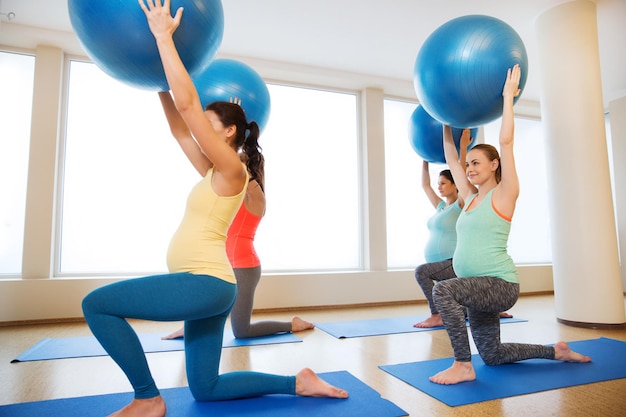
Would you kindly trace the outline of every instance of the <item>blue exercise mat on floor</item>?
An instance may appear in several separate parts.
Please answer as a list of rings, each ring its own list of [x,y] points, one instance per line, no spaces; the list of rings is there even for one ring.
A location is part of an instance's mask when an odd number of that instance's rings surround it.
[[[429,316],[410,316],[406,317],[399,317],[379,319],[336,322],[315,323],[315,327],[337,338],[347,338],[382,335],[439,330],[444,329],[443,326],[428,328],[416,328],[412,325],[425,319]],[[528,320],[520,319],[514,318],[500,318],[501,324],[523,322]]]
[[[477,377],[475,381],[465,382],[454,385],[441,385],[430,382],[429,377],[449,367],[453,363],[453,358],[449,358],[393,365],[378,366],[383,370],[414,387],[450,406],[456,406],[555,389],[615,379],[626,378],[626,342],[605,338],[568,342],[572,350],[591,357],[592,363],[571,363],[541,359],[526,360],[511,364],[496,366],[487,366],[478,355],[473,355],[472,360]]]
[[[407,416],[406,412],[391,402],[383,398],[373,389],[346,371],[318,374],[325,380],[348,391],[349,399],[334,399],[305,397],[285,395],[273,395],[237,400],[213,402],[196,402],[187,387],[160,390],[167,405],[167,417],[223,416],[236,417],[292,417],[296,416],[319,417],[396,417]],[[31,417],[52,416],[75,417],[100,417],[105,416],[121,408],[131,401],[133,397],[132,393],[122,393],[25,403],[0,406],[0,417]]]
[[[18,362],[100,356],[108,355],[94,336],[61,338],[44,338],[10,362]],[[282,333],[273,335],[250,338],[235,338],[231,329],[227,328],[224,332],[223,348],[232,347],[301,342],[302,340],[291,333]],[[161,340],[162,334],[138,334],[145,353],[176,351],[184,350],[184,339]]]

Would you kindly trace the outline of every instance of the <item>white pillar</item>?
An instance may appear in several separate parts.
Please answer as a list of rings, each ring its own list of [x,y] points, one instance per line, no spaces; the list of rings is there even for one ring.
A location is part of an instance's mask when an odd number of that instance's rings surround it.
[[[609,102],[609,113],[611,132],[611,138],[613,161],[613,185],[615,196],[616,219],[618,227],[618,236],[621,270],[621,276],[622,288],[626,290],[626,96]]]
[[[582,327],[622,325],[626,322],[618,256],[616,227],[613,207],[604,118],[595,3],[588,0],[577,0],[557,5],[538,16],[535,22],[539,51],[541,89],[541,110],[546,140],[552,238],[553,263],[556,315],[559,322]]]

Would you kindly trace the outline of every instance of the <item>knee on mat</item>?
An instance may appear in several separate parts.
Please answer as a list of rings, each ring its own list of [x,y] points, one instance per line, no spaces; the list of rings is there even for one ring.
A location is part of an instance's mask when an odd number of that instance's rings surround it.
[[[205,402],[218,401],[223,399],[218,397],[213,394],[213,389],[206,386],[206,384],[198,385],[200,384],[194,384],[190,383],[189,386],[190,391],[195,400],[201,402]]]
[[[246,330],[233,327],[232,329],[234,337],[237,338],[246,338],[250,337],[249,333],[246,328]]]
[[[502,365],[503,363],[499,356],[491,354],[487,354],[481,353],[479,352],[481,358],[486,365],[491,366],[495,366]]]

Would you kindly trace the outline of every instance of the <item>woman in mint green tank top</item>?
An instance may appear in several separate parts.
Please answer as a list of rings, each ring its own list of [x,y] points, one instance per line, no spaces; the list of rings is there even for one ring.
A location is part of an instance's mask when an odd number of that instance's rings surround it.
[[[561,341],[552,346],[517,343],[501,343],[499,313],[513,307],[519,295],[519,280],[515,266],[506,249],[511,223],[519,193],[519,183],[513,154],[514,122],[513,106],[515,97],[519,95],[520,68],[516,65],[508,70],[503,89],[503,109],[499,143],[501,152],[491,145],[480,144],[473,147],[468,153],[465,163],[459,162],[450,127],[444,125],[444,153],[461,197],[466,203],[457,223],[457,244],[453,258],[453,266],[458,277],[438,282],[433,289],[433,300],[445,326],[454,351],[454,362],[450,367],[430,377],[431,382],[447,385],[475,380],[477,376],[472,365],[469,339],[465,318],[466,309],[474,342],[483,361],[488,365],[497,365],[535,358],[539,358],[572,362],[589,362],[591,358],[572,351],[566,343]],[[470,135],[467,128],[462,135]]]

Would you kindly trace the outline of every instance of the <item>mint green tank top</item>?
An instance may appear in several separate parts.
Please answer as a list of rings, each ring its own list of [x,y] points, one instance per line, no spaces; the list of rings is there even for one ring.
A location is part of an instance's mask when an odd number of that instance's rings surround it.
[[[493,207],[492,194],[493,188],[478,206],[467,211],[477,194],[471,196],[457,222],[457,244],[453,259],[453,267],[458,277],[467,277],[488,276],[497,277],[512,283],[519,283],[519,277],[514,263],[507,251],[507,244],[511,226],[511,222],[500,215]]]
[[[427,222],[427,226],[430,233],[429,239],[426,244],[424,254],[426,262],[431,263],[446,260],[452,258],[456,247],[456,222],[462,210],[457,201],[452,205],[445,208],[446,202],[442,200],[437,207],[436,212]]]

